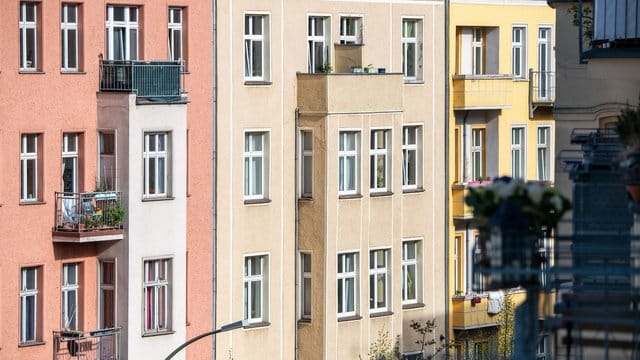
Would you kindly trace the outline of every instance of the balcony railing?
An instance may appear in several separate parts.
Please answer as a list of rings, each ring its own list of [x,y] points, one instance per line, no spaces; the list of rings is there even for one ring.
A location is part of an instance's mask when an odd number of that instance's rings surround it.
[[[137,96],[152,99],[157,99],[163,101],[180,99],[181,95],[184,90],[184,79],[183,68],[184,64],[178,61],[130,61],[100,60],[100,91],[109,92],[135,92]]]
[[[108,329],[103,329],[92,331],[53,331],[53,347],[54,345],[53,356],[54,360],[80,359],[93,360],[116,360],[120,359],[119,352],[121,328],[112,328]]]
[[[123,239],[124,209],[121,202],[120,192],[110,191],[104,192],[78,193],[56,192],[55,221],[53,232],[55,242],[80,242],[114,240]]]
[[[491,74],[493,75],[453,75],[453,96],[452,100],[454,109],[459,110],[488,109],[497,109],[508,108],[512,106],[512,90],[513,76],[509,75]]]

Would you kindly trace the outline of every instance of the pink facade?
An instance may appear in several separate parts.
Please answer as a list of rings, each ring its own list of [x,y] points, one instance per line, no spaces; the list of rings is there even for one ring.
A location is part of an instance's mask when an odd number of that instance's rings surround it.
[[[113,1],[78,0],[72,2],[4,0],[0,12],[0,37],[3,45],[0,51],[0,238],[3,254],[0,260],[0,358],[51,359],[55,347],[53,332],[67,327],[90,331],[105,327],[105,315],[100,313],[100,261],[111,247],[127,247],[127,224],[146,221],[144,218],[132,218],[125,213],[124,228],[116,224],[110,231],[84,232],[66,243],[64,231],[74,232],[66,224],[59,239],[54,230],[57,218],[78,219],[77,213],[64,215],[64,200],[56,201],[56,192],[72,190],[73,193],[92,192],[105,184],[98,184],[100,158],[97,96],[101,83],[99,57],[107,59],[109,52],[104,28],[109,5],[134,6],[139,9],[136,24],[138,33],[138,60],[167,60],[168,52],[168,8],[180,8],[182,10],[182,58],[187,62],[187,73],[181,77],[187,85],[187,198],[186,255],[187,279],[172,279],[177,282],[186,282],[186,293],[174,296],[187,296],[187,324],[172,324],[176,327],[185,327],[187,339],[212,329],[211,248],[211,2],[191,0]],[[63,298],[64,287],[77,292],[77,312],[69,315],[78,325],[65,327],[62,310],[67,302]],[[188,358],[211,358],[210,342],[202,341],[189,347]],[[77,59],[71,51],[63,55],[64,37],[77,33]],[[63,264],[77,264],[77,275],[67,274],[67,278],[76,279],[63,287]],[[73,5],[78,15],[65,17],[61,10],[65,5]],[[99,223],[102,210],[93,204],[91,220]],[[62,147],[65,134],[77,136],[77,143]],[[127,312],[140,313],[141,304],[129,304]],[[143,291],[139,283],[130,283],[128,291]],[[122,192],[123,202],[130,203],[136,199],[127,199],[128,193]],[[35,268],[35,284],[29,284]],[[117,272],[118,277],[126,277],[126,272]],[[128,326],[116,320],[115,326]],[[134,179],[143,174],[129,174]],[[35,312],[30,307],[35,298]],[[115,288],[116,296],[123,289]]]

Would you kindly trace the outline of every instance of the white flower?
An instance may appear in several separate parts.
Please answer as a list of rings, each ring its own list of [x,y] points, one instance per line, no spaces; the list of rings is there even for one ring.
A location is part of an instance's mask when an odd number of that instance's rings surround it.
[[[543,195],[544,194],[546,189],[541,185],[537,183],[531,183],[527,185],[527,191],[528,195],[532,202],[536,205],[540,205]]]

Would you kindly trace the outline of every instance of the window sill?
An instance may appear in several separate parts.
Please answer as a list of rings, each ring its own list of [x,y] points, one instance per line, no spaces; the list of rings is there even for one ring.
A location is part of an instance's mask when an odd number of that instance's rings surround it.
[[[349,44],[343,43],[336,42],[338,43],[334,43],[334,46],[338,46],[338,47],[342,46],[349,47],[353,46],[354,47],[361,47],[365,45],[364,43],[353,43]]]
[[[47,343],[43,341],[35,341],[33,342],[23,343],[19,343],[18,347],[20,348],[24,347],[28,347],[44,345]]]
[[[346,194],[344,195],[339,195],[338,199],[358,199],[362,198],[362,195],[360,194]]]
[[[84,71],[71,71],[73,70],[66,71],[62,70],[60,73],[63,75],[83,75],[88,74]]]
[[[142,202],[149,202],[164,201],[168,201],[176,199],[173,197],[143,197]]]
[[[369,318],[374,318],[388,316],[394,315],[392,311],[384,311],[382,312],[377,312],[371,313],[369,314]]]
[[[270,326],[270,322],[259,322],[257,323],[251,323],[248,325],[243,327],[243,329],[253,329],[266,327]]]
[[[44,71],[34,70],[19,70],[19,74],[45,74],[45,72]]]
[[[244,204],[247,205],[266,204],[271,203],[271,199],[267,198],[263,198],[265,199],[250,199],[244,200]]]
[[[158,336],[171,335],[175,333],[175,331],[168,330],[166,331],[161,331],[149,333],[143,333],[142,335],[143,339],[145,337],[153,337]]]
[[[423,85],[426,83],[422,80],[404,80],[404,84],[407,85]]]
[[[529,82],[529,79],[528,78],[520,77],[514,77],[513,80],[513,82]]]
[[[299,319],[298,322],[300,324],[311,324],[311,319],[309,318],[301,318],[303,319]]]
[[[405,310],[422,308],[425,307],[425,304],[418,302],[417,303],[405,304],[402,305],[402,309]]]
[[[337,321],[340,322],[346,322],[360,320],[362,319],[362,317],[358,315],[354,315],[350,316],[338,317]]]
[[[298,199],[298,200],[306,202],[311,202],[313,201],[313,197],[309,196],[300,196]]]
[[[244,83],[245,86],[267,86],[272,85],[272,82],[270,81],[255,81],[245,80]]]
[[[403,189],[403,194],[405,194],[420,193],[425,192],[425,189],[421,187],[417,187],[419,188]]]
[[[43,205],[47,203],[44,201],[20,201],[19,205],[22,206],[39,205]]]
[[[383,192],[374,192],[370,193],[370,197],[381,197],[392,196],[393,194],[393,192],[387,191]]]

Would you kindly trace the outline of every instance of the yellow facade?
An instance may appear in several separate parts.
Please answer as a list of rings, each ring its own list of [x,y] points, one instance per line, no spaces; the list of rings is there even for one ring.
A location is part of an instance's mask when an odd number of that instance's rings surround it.
[[[450,4],[449,41],[449,159],[449,276],[449,330],[454,339],[466,339],[456,348],[460,356],[474,356],[474,351],[493,351],[496,342],[486,338],[495,335],[496,319],[486,313],[486,294],[473,279],[472,258],[478,232],[473,220],[472,209],[463,203],[469,187],[499,176],[519,177],[527,180],[554,181],[554,122],[552,113],[555,90],[555,62],[554,58],[555,12],[543,1],[454,1]],[[471,308],[471,299],[479,296],[483,302]],[[488,344],[485,348],[480,342]]]

